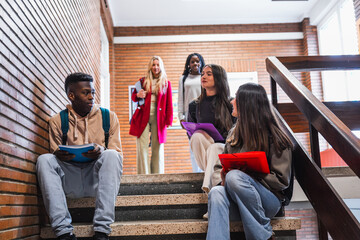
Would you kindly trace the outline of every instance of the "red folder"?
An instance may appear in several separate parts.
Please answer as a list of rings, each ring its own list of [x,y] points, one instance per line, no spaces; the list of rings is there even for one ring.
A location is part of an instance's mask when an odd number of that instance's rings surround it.
[[[256,172],[265,173],[267,174],[270,173],[268,164],[265,152],[261,151],[251,151],[253,152],[248,152],[229,154],[219,154],[219,158],[225,172],[227,172],[232,169],[236,169],[238,168],[245,167],[248,169]]]

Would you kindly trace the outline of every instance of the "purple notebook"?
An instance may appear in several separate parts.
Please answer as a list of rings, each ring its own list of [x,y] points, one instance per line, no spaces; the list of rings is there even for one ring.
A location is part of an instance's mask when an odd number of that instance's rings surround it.
[[[222,136],[214,126],[212,123],[200,123],[186,122],[182,122],[183,127],[185,128],[190,138],[194,133],[194,132],[198,130],[202,130],[209,134],[214,140],[215,141],[224,141],[224,139]]]

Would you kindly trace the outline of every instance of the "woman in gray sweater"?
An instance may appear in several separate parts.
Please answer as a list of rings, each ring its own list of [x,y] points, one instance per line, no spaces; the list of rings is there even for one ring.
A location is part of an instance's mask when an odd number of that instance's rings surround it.
[[[235,125],[229,133],[225,144],[224,153],[237,153],[253,151],[264,151],[266,155],[270,171],[269,174],[254,172],[246,168],[233,169],[226,173],[221,169],[221,165],[219,161],[215,166],[215,170],[212,176],[212,185],[219,185],[212,188],[209,194],[208,207],[209,222],[208,227],[207,240],[230,240],[230,233],[229,220],[242,220],[244,231],[247,240],[260,240],[273,239],[272,227],[270,223],[270,219],[275,216],[285,199],[284,191],[290,185],[292,153],[292,144],[290,140],[280,128],[276,118],[272,111],[264,88],[257,84],[250,83],[240,86],[236,94],[236,99],[232,101],[233,109],[232,115],[238,118]]]

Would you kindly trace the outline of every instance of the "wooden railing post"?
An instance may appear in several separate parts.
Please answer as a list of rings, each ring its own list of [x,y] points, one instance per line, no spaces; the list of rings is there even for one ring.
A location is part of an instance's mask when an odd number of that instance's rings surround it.
[[[309,123],[310,144],[311,146],[311,155],[313,159],[319,168],[321,169],[321,165],[320,152],[319,142],[318,131],[315,129],[311,123]]]
[[[320,149],[319,145],[319,141],[318,132],[313,126],[310,122],[309,124],[310,142],[311,150],[311,154],[313,159],[317,166],[321,169]],[[318,215],[317,214],[318,228],[319,240],[328,240],[328,233],[324,225],[321,221]]]
[[[277,90],[276,82],[271,76],[271,91],[272,103],[275,108],[278,109],[278,105]]]

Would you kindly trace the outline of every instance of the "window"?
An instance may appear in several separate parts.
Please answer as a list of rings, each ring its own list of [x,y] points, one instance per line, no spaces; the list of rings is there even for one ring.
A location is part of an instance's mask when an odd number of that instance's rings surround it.
[[[354,8],[352,0],[342,0],[335,7],[323,20],[318,26],[319,44],[320,55],[350,55],[359,53],[358,46],[355,15]],[[360,80],[360,71],[323,71],[322,74],[324,98],[325,101],[347,101],[360,100]]]
[[[235,98],[236,91],[238,90],[239,86],[245,83],[251,82],[256,83],[258,83],[258,79],[257,72],[228,72],[227,75],[230,91],[230,96]]]

